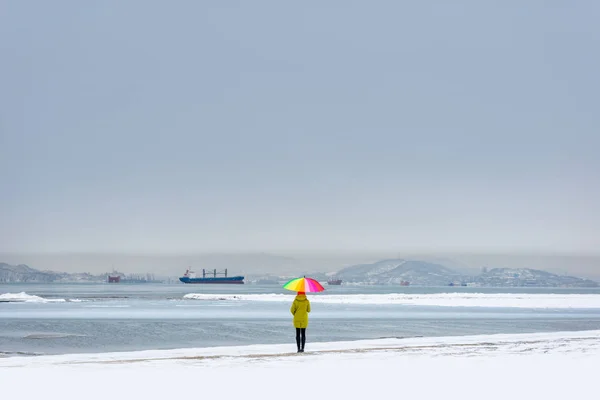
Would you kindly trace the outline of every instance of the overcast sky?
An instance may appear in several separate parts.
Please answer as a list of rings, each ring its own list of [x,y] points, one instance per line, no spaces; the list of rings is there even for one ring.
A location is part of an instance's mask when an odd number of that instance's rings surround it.
[[[268,1],[12,1],[2,1],[0,18],[0,252],[53,252],[70,251],[171,253],[197,251],[388,250],[597,252],[600,247],[600,1]]]

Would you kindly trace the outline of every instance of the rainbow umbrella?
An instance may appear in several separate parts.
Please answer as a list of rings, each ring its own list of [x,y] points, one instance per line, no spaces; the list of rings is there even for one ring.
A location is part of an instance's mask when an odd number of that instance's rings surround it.
[[[311,278],[302,277],[300,278],[295,278],[287,282],[282,288],[292,291],[299,292],[307,292],[305,293],[314,292],[321,292],[325,290],[323,286],[316,280]]]

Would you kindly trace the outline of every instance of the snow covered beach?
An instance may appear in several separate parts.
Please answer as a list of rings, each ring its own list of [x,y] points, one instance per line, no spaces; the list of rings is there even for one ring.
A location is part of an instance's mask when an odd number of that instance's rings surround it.
[[[488,335],[435,338],[393,339],[309,344],[305,354],[294,354],[292,345],[261,345],[212,348],[32,357],[15,357],[0,359],[0,381],[7,396],[28,399],[50,398],[71,399],[141,398],[150,399],[185,398],[192,396],[214,399],[258,398],[263,399],[301,399],[313,397],[333,398],[488,399],[565,399],[597,399],[596,367],[600,364],[600,331],[505,335]]]

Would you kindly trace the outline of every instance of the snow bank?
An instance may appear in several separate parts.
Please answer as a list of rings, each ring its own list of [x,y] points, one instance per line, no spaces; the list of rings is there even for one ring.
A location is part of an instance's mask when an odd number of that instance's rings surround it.
[[[503,293],[496,294],[480,293],[449,293],[427,294],[411,294],[400,293],[396,294],[355,294],[337,295],[319,294],[309,295],[310,300],[315,303],[344,304],[355,304],[384,305],[389,304],[427,306],[470,307],[498,307],[521,308],[551,308],[555,309],[572,308],[581,309],[600,308],[600,294],[525,294]],[[277,302],[291,302],[294,295],[278,294],[203,294],[189,293],[182,298],[189,300],[222,301],[254,301]]]
[[[46,398],[104,400],[111,398],[152,400],[156,399],[187,398],[201,394],[202,399],[305,399],[309,398],[380,399],[400,398],[421,399],[545,399],[595,399],[597,395],[596,372],[600,357],[600,331],[517,335],[491,335],[456,338],[395,339],[338,343],[307,344],[308,352],[303,354],[289,353],[294,345],[258,346],[84,355],[0,358],[0,374],[6,396],[27,399]]]
[[[18,293],[10,293],[0,294],[0,302],[26,302],[41,303],[60,302],[64,302],[68,300],[64,299],[48,299],[38,296],[28,294],[24,292]]]

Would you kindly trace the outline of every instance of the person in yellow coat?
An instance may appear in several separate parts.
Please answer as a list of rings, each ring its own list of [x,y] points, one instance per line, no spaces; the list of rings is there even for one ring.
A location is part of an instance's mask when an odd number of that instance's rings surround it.
[[[298,352],[304,352],[306,337],[306,329],[308,325],[308,314],[311,311],[310,302],[307,298],[304,292],[298,292],[298,293],[293,302],[290,311],[293,316],[293,323],[296,329],[296,340]]]

